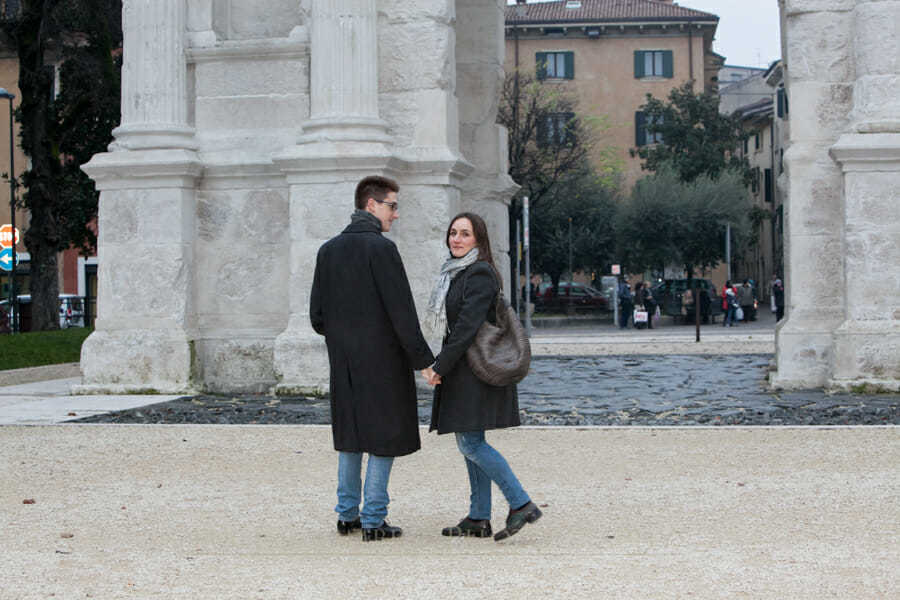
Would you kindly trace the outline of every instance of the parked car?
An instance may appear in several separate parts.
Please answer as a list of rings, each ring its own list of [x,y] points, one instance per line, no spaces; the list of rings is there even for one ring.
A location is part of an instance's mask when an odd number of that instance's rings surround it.
[[[721,305],[715,287],[709,279],[667,279],[650,288],[659,305],[661,313],[686,322],[693,322],[694,308],[692,303],[688,304],[683,299],[690,280],[695,288],[699,285],[701,293],[706,295],[701,297],[701,314],[704,323],[722,313]]]
[[[80,296],[69,294],[59,294],[59,326],[63,329],[71,327],[84,327],[84,299]],[[17,295],[17,301],[20,327],[18,331],[29,331],[31,327],[31,294]],[[12,326],[12,317],[8,305],[8,300],[1,300],[0,305],[0,311],[6,316],[8,328]]]
[[[609,309],[609,302],[606,296],[595,288],[583,283],[566,281],[559,283],[559,292],[555,293],[550,282],[541,283],[538,289],[536,305],[536,310],[543,312],[565,312],[570,304],[579,312],[594,311],[604,311]]]

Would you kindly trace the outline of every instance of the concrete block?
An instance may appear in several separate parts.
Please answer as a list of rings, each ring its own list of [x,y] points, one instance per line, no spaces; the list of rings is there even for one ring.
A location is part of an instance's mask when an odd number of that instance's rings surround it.
[[[455,37],[452,27],[436,27],[434,23],[409,23],[401,25],[388,24],[379,29],[379,92],[396,92],[431,88],[452,89],[456,81],[455,64]]]
[[[853,54],[853,14],[849,12],[812,12],[789,16],[787,20],[787,61],[791,82],[804,81],[827,83],[844,83],[852,81],[855,77]]]
[[[298,94],[309,94],[309,61],[307,56],[302,59],[269,59],[249,60],[232,59],[217,61],[205,61],[197,63],[195,67],[195,86],[197,98]]]
[[[880,75],[897,75],[900,71],[900,0],[885,0],[874,2],[858,2],[855,8],[855,63],[857,76]]]
[[[296,0],[268,0],[264,2],[246,2],[242,0],[225,0],[229,5],[229,21],[228,26],[229,32],[228,39],[250,39],[287,37],[293,28],[302,24],[301,20],[300,3]]]
[[[198,98],[196,102],[196,126],[199,132],[206,130],[260,129],[294,127],[309,117],[309,96],[301,94],[288,94],[283,96],[248,96],[233,98]]]
[[[842,84],[801,81],[791,82],[791,104],[804,108],[790,111],[790,140],[795,141],[822,140],[836,140],[841,133],[849,129],[850,123],[850,113],[854,105],[854,86],[850,83]]]
[[[452,0],[379,0],[378,4],[379,20],[392,24],[427,21],[434,21],[442,25],[449,25],[456,17],[456,2]]]
[[[231,339],[198,339],[195,344],[199,367],[197,373],[205,391],[215,393],[247,393],[258,394],[265,393],[272,388],[276,381],[274,370],[274,338],[261,338],[251,339],[235,337]],[[232,333],[237,336],[242,335],[239,330]]]
[[[784,10],[786,15],[791,16],[807,13],[818,12],[852,11],[859,0],[784,0]]]

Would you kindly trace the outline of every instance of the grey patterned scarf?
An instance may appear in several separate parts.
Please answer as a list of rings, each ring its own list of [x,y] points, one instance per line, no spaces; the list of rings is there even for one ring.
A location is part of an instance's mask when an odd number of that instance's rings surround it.
[[[446,329],[446,313],[445,306],[446,296],[452,280],[463,270],[475,262],[479,256],[478,248],[474,248],[461,258],[450,258],[446,260],[441,269],[440,273],[436,278],[435,285],[431,294],[425,318],[425,328],[431,333],[442,338]]]

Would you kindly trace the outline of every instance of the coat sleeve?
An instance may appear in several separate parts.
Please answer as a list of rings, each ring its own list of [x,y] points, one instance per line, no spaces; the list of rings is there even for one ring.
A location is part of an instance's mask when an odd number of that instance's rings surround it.
[[[322,296],[322,283],[320,275],[322,259],[320,250],[317,256],[316,264],[310,298],[310,304],[309,309],[311,325],[316,332],[321,335],[325,335],[325,327]]]
[[[421,331],[414,301],[402,260],[394,243],[380,245],[371,256],[373,273],[378,292],[383,302],[398,340],[406,353],[414,369],[424,369],[433,363],[434,357]]]
[[[433,369],[440,375],[444,375],[450,372],[473,342],[478,330],[487,318],[490,309],[499,289],[496,279],[489,267],[485,264],[484,268],[478,267],[474,268],[466,276],[465,286],[459,315],[436,360]]]

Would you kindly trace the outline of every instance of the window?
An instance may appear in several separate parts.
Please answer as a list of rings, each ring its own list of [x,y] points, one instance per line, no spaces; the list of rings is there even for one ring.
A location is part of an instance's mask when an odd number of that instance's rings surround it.
[[[756,132],[754,135],[754,147],[755,151],[759,151],[761,148],[760,132]]]
[[[634,74],[635,78],[643,78],[658,77],[673,78],[673,52],[669,50],[663,50],[661,51],[634,51]]]
[[[537,75],[539,80],[548,79],[574,79],[574,52],[538,52],[536,55]]]
[[[564,145],[574,143],[575,137],[573,130],[575,114],[571,112],[561,112],[548,114],[538,125],[538,142],[540,146],[557,145]]]
[[[754,194],[758,194],[760,181],[760,169],[757,167],[752,170],[751,187],[751,192]]]
[[[651,117],[648,117],[643,111],[637,111],[635,115],[636,145],[638,147],[650,144],[663,143],[662,133],[658,132],[651,133],[647,130],[649,126],[662,123],[662,116],[655,120]]]
[[[749,139],[744,139],[743,142],[743,155],[746,156],[749,152]]]
[[[788,99],[784,87],[779,87],[776,94],[777,104],[777,117],[784,119],[788,114]]]
[[[766,168],[764,172],[764,178],[765,190],[764,192],[765,202],[770,203],[773,201],[772,192],[772,171],[770,168]]]

